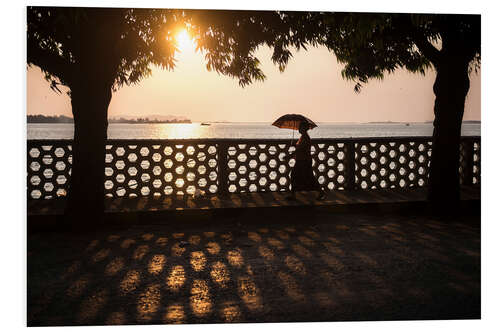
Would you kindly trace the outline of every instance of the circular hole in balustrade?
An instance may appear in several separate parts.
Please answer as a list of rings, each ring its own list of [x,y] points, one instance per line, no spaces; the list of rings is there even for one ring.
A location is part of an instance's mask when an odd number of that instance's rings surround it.
[[[65,152],[63,151],[65,150],[60,147],[58,147],[58,149],[57,147],[55,151],[54,149],[54,155],[57,157],[63,157]]]
[[[262,162],[268,161],[267,160],[267,155],[263,153],[262,152],[259,156],[259,161]]]
[[[112,176],[114,172],[112,168],[108,167],[105,167],[105,175],[108,176]]]
[[[125,164],[124,161],[120,160],[119,160],[115,162],[115,165],[116,169],[121,170],[123,170],[125,168]]]
[[[105,189],[110,190],[108,189],[112,189],[114,185],[112,181],[110,180],[106,180],[108,181],[105,181],[104,185]]]
[[[164,148],[164,154],[168,156],[169,156],[173,153],[173,149],[169,146],[168,146]]]
[[[253,159],[249,161],[248,166],[253,169],[254,167],[255,169],[257,165],[257,161]]]
[[[204,178],[199,178],[198,181],[198,185],[199,187],[203,187],[203,188],[207,186],[207,180]]]
[[[170,173],[166,173],[164,177],[164,180],[168,182],[171,182],[173,180],[173,176],[172,173],[168,172]]]
[[[217,160],[214,158],[210,159],[208,162],[208,166],[212,168],[215,168],[217,165]]]
[[[63,175],[58,175],[60,176],[57,176],[56,180],[57,184],[62,185],[66,183],[67,182],[67,178]]]
[[[48,165],[52,164],[54,160],[52,156],[48,155],[44,155],[42,159],[43,164]]]
[[[40,152],[39,149],[35,148],[31,148],[33,149],[30,149],[29,154],[32,158],[37,158],[40,156]]]
[[[195,193],[196,189],[194,185],[189,185],[186,189],[186,193],[190,195],[196,194]]]
[[[258,177],[256,172],[255,171],[251,171],[248,175],[248,179],[252,180],[250,181],[255,181],[257,178]]]
[[[161,173],[161,168],[159,166],[155,166],[152,171],[154,172],[152,173],[156,176],[160,175]]]
[[[236,188],[237,189],[235,185],[233,184],[232,184],[228,187],[228,191],[232,193],[236,192]]]
[[[206,167],[202,165],[201,164],[198,168],[198,172],[200,175],[204,175],[206,172]]]
[[[40,164],[37,162],[33,162],[30,164],[30,168],[34,171],[38,171],[40,168]]]
[[[182,166],[179,166],[175,168],[175,172],[179,175],[183,174],[185,170],[186,169]]]
[[[125,153],[125,149],[122,147],[118,147],[115,151],[115,155],[118,156],[123,156]]]
[[[125,181],[125,177],[124,175],[120,173],[121,174],[117,174],[115,178],[118,183],[123,183]]]
[[[145,173],[141,174],[141,178],[140,176],[142,182],[146,182],[145,183],[150,181],[151,178],[149,174]]]
[[[159,162],[161,159],[161,155],[159,153],[155,152],[152,156],[152,160],[155,162]]]
[[[173,192],[173,188],[170,186],[166,186],[164,189],[164,193],[167,195],[171,195]]]
[[[157,179],[155,179],[152,183],[154,188],[158,189],[159,188],[163,185],[162,184],[161,180]]]
[[[46,192],[50,192],[54,189],[54,185],[53,184],[49,182],[50,183],[45,183],[44,185],[44,189]]]
[[[184,179],[180,178],[179,178],[175,181],[175,185],[177,188],[181,188],[184,187],[185,182]]]
[[[39,190],[33,190],[31,193],[31,197],[34,199],[39,199],[41,196],[41,191]]]
[[[194,181],[196,177],[194,173],[192,172],[188,172],[186,175],[186,180],[190,182]]]
[[[127,172],[130,176],[134,176],[137,175],[137,169],[135,167],[132,167],[128,168]]]
[[[43,174],[44,178],[48,179],[52,178],[52,177],[54,173],[51,169],[44,169]]]
[[[175,159],[175,160],[180,162],[184,160],[184,155],[182,153],[178,152],[177,154],[176,152]]]
[[[251,184],[249,187],[249,192],[256,192],[257,190],[257,186],[255,184]]]

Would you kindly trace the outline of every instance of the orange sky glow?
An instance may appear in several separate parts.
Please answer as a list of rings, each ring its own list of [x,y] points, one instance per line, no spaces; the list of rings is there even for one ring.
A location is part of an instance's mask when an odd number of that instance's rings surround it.
[[[363,87],[361,93],[354,93],[354,82],[341,79],[342,64],[337,63],[335,56],[324,48],[310,48],[306,51],[295,52],[283,74],[270,61],[271,51],[263,46],[257,54],[267,78],[264,82],[256,82],[242,89],[236,80],[206,70],[203,54],[195,52],[194,44],[186,31],[181,31],[176,36],[180,52],[176,54],[177,64],[174,72],[153,68],[153,75],[136,85],[123,87],[114,93],[109,108],[109,117],[142,117],[155,114],[180,116],[200,121],[270,122],[284,113],[301,113],[318,122],[356,122],[389,121],[416,122],[433,120],[434,95],[432,89],[435,73],[431,70],[424,76],[399,70],[381,80],[373,80]],[[50,89],[39,68],[34,67],[27,70],[27,114],[62,115],[71,116],[70,98],[65,94],[57,94]],[[465,107],[464,120],[480,120],[481,99],[480,72],[471,74],[471,84]]]

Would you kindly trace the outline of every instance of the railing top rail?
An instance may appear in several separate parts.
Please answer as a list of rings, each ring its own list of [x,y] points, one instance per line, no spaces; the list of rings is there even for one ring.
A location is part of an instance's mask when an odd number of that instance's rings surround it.
[[[202,143],[210,144],[211,143],[256,143],[276,143],[278,144],[289,143],[292,139],[260,138],[251,139],[249,138],[197,138],[195,139],[110,139],[106,140],[106,144],[120,144],[132,142],[143,144],[163,144],[173,142],[177,144]],[[313,143],[319,142],[323,143],[327,142],[332,143],[359,142],[405,141],[432,141],[432,136],[395,136],[393,137],[358,137],[352,138],[313,138],[311,139]],[[28,143],[63,143],[68,144],[74,141],[71,139],[28,139]],[[462,140],[480,140],[482,136],[462,136]]]

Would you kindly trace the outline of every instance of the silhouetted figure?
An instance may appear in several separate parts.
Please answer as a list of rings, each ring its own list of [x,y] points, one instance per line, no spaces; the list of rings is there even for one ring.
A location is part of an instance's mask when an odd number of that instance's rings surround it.
[[[311,151],[311,139],[308,134],[309,125],[303,121],[299,126],[299,132],[301,136],[295,145],[296,149],[294,153],[289,156],[289,158],[295,155],[295,164],[291,172],[291,186],[292,194],[286,199],[295,200],[295,191],[319,191],[318,200],[323,200],[326,195],[313,173]]]

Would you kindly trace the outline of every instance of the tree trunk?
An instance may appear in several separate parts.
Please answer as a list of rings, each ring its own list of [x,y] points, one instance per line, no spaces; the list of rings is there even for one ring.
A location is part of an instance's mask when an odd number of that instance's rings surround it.
[[[450,54],[442,59],[435,67],[437,74],[433,89],[436,96],[434,110],[435,115],[433,136],[432,155],[430,167],[429,192],[428,198],[434,211],[441,214],[450,214],[458,209],[460,197],[459,168],[460,142],[461,138],[461,125],[464,111],[465,99],[469,89],[468,60]]]
[[[68,201],[66,212],[67,222],[73,225],[84,226],[99,223],[102,218],[104,210],[104,179],[105,157],[105,144],[107,137],[107,129],[108,125],[107,116],[108,107],[111,99],[111,84],[104,82],[103,78],[90,73],[84,74],[82,70],[82,75],[77,84],[71,87],[71,99],[75,130],[72,148],[72,169]]]

